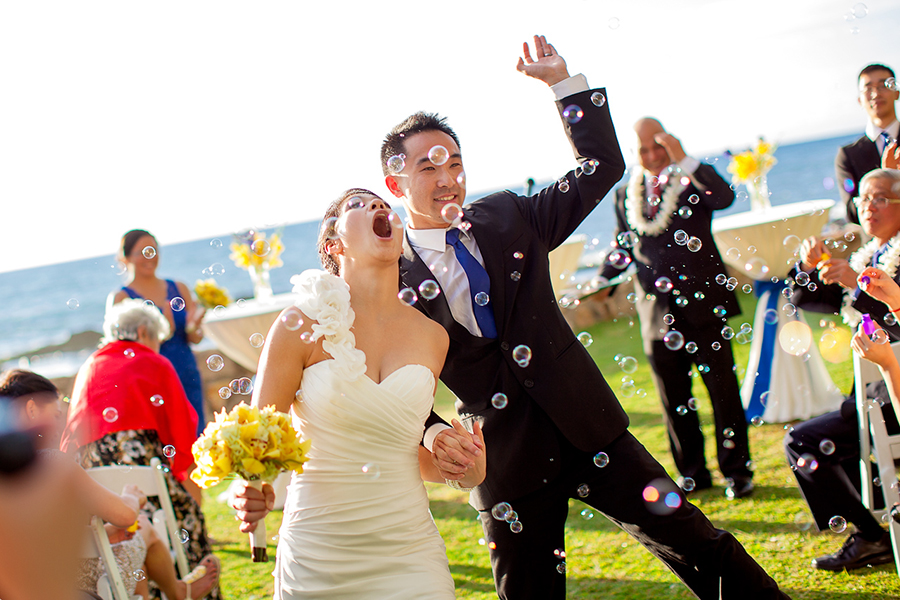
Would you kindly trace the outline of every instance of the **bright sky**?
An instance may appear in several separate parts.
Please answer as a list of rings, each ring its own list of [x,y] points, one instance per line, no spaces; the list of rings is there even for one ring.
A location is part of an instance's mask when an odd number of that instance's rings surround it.
[[[583,72],[593,87],[605,86],[627,162],[633,161],[631,124],[642,115],[655,115],[697,156],[727,148],[743,150],[759,136],[783,143],[863,130],[866,117],[856,103],[856,73],[871,61],[900,67],[895,39],[900,16],[900,1],[785,0],[584,0],[495,2],[349,1],[337,3],[272,0],[265,2],[206,1],[33,0],[0,4],[0,204],[3,223],[0,239],[0,272],[112,253],[126,229],[150,229],[163,244],[224,235],[242,229],[318,219],[329,200],[347,187],[362,186],[386,194],[377,157],[382,137],[391,127],[418,109],[446,114],[461,139],[470,193],[558,177],[575,163],[546,86],[515,71],[522,42],[542,32],[567,61],[571,74]]]

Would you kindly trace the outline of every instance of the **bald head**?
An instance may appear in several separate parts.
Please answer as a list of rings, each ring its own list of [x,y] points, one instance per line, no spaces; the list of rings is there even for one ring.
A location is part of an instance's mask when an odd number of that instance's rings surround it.
[[[638,159],[642,167],[656,176],[673,161],[666,150],[658,141],[658,135],[667,133],[659,121],[651,116],[637,120],[633,128],[637,136]]]

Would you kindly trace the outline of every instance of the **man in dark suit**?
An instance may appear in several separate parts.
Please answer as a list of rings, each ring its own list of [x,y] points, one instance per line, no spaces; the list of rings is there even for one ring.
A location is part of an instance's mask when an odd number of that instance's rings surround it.
[[[813,567],[838,572],[893,561],[890,537],[860,500],[860,441],[855,396],[851,395],[837,410],[795,425],[784,438],[787,457],[819,530],[826,530],[834,517],[855,524],[856,530],[835,553],[813,559]],[[853,327],[860,321],[860,313],[867,314],[889,333],[890,341],[900,341],[900,327],[893,316],[886,320],[887,313],[898,306],[887,307],[858,287],[858,275],[867,267],[877,267],[899,283],[898,260],[900,256],[900,170],[876,169],[865,175],[860,182],[861,197],[855,199],[863,229],[872,239],[847,259],[830,258],[821,239],[809,237],[801,247],[801,268],[817,286],[811,293],[809,285],[797,288],[791,299],[796,305],[821,312],[842,310]],[[887,428],[893,433],[899,430],[891,404],[887,402],[883,408]],[[874,397],[887,398],[883,384]],[[850,306],[841,309],[845,296]]]
[[[714,414],[719,467],[729,483],[725,493],[732,499],[750,495],[753,489],[746,418],[742,406],[730,340],[734,335],[725,318],[741,313],[732,285],[723,281],[726,270],[711,233],[712,212],[731,206],[735,194],[714,168],[686,155],[679,140],[665,131],[658,120],[646,117],[636,122],[639,161],[628,183],[616,191],[617,238],[618,252],[602,268],[601,277],[612,278],[625,266],[621,258],[623,252],[638,266],[635,280],[636,304],[644,346],[664,409],[672,453],[686,491],[712,488],[712,477],[706,465],[704,442],[696,407],[692,405],[692,365],[696,365],[709,393]]]
[[[857,209],[851,199],[858,195],[860,178],[868,172],[881,166],[881,158],[887,143],[898,138],[900,134],[900,124],[896,119],[895,102],[900,98],[893,70],[881,64],[872,64],[865,67],[860,73],[858,79],[859,92],[857,101],[864,109],[868,117],[865,134],[853,143],[840,148],[835,160],[835,167],[837,184],[840,195],[847,208],[848,221],[859,223]]]
[[[441,378],[459,399],[456,407],[464,423],[481,422],[489,454],[485,482],[472,491],[471,502],[480,512],[490,550],[496,586],[501,598],[565,598],[564,530],[569,498],[577,498],[601,511],[662,559],[700,598],[784,598],[784,594],[729,533],[714,528],[699,510],[687,502],[665,471],[627,430],[628,419],[585,348],[577,341],[556,304],[549,273],[548,252],[561,244],[621,177],[624,166],[603,90],[589,90],[584,76],[569,77],[564,61],[542,37],[535,37],[537,57],[532,60],[527,44],[517,69],[552,86],[568,137],[581,166],[534,196],[523,197],[508,191],[490,195],[466,206],[463,165],[458,138],[441,117],[416,113],[389,132],[382,146],[382,164],[388,189],[403,202],[410,217],[401,265],[401,285],[420,291],[415,306],[445,327],[451,342]],[[435,452],[438,467],[451,478],[466,467],[468,454],[434,414],[428,421],[424,444]],[[656,497],[667,499],[662,508]]]

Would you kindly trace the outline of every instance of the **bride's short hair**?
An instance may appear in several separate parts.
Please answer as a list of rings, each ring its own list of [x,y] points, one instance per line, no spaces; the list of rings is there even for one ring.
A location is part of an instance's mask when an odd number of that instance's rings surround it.
[[[346,203],[352,196],[364,194],[369,195],[375,198],[381,199],[378,195],[366,189],[360,188],[350,188],[342,193],[339,197],[332,201],[325,212],[319,231],[317,242],[317,248],[321,263],[325,270],[339,277],[340,267],[339,263],[332,255],[327,252],[326,244],[333,229],[329,227],[328,220],[333,217],[338,218],[343,214]]]

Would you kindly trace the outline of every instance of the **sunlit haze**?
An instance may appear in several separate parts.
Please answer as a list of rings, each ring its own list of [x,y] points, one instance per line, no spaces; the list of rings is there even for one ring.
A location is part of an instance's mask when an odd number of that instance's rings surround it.
[[[655,115],[698,158],[725,148],[743,150],[761,135],[779,144],[864,130],[865,115],[856,102],[856,73],[871,61],[899,67],[896,39],[900,2],[828,0],[697,1],[429,2],[195,2],[31,1],[0,5],[0,189],[4,225],[0,243],[0,272],[112,253],[123,231],[137,227],[151,230],[163,244],[228,234],[242,229],[318,219],[328,202],[345,188],[359,186],[387,195],[377,157],[383,134],[409,114],[419,109],[444,113],[461,138],[469,193],[520,185],[529,176],[541,181],[560,176],[575,164],[547,87],[514,70],[523,42],[543,33],[567,61],[571,74],[584,73],[592,87],[605,86],[627,162],[634,162],[631,124],[642,115]]]

